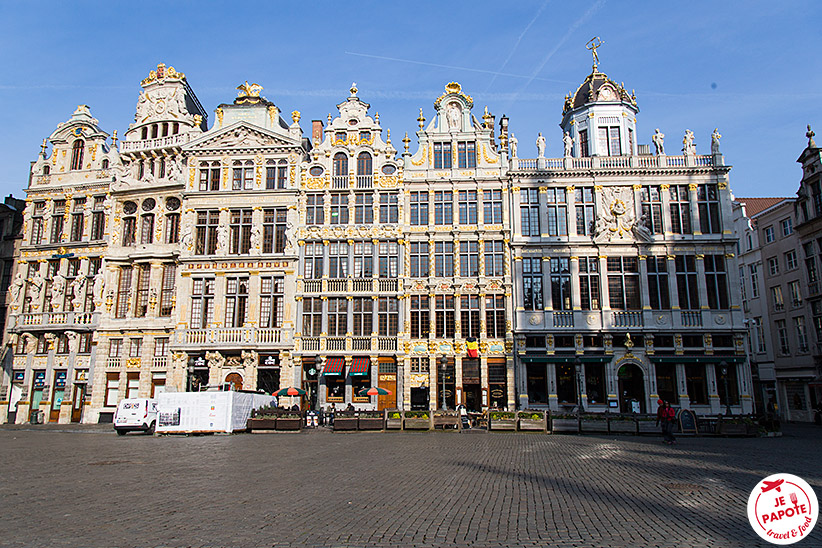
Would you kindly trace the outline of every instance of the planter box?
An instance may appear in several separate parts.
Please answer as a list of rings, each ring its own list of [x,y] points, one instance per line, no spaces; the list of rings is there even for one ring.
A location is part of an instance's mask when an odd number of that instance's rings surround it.
[[[433,418],[433,424],[434,428],[440,427],[444,429],[447,427],[459,428],[459,423],[460,419],[458,415],[448,415],[436,416],[436,414]]]
[[[384,427],[384,422],[382,418],[374,417],[358,417],[358,430],[382,430]]]
[[[545,419],[525,419],[519,418],[519,431],[540,431],[544,432],[546,429],[546,423]]]
[[[585,419],[581,420],[581,432],[589,432],[608,433],[608,423],[607,418],[603,417],[600,419]]]
[[[735,436],[745,436],[750,435],[748,425],[744,423],[730,423],[720,422],[718,428],[718,435]]]
[[[385,422],[385,429],[394,429],[398,430],[402,429],[402,424],[403,418],[397,418],[393,419],[389,418]]]
[[[517,419],[489,419],[490,430],[499,431],[516,431]]]
[[[637,434],[637,425],[636,421],[630,420],[609,420],[609,433],[622,433]]]
[[[358,426],[358,418],[354,416],[336,416],[333,425],[333,430],[338,431],[353,431],[357,430]]]
[[[251,418],[247,420],[247,428],[252,431],[257,430],[276,430],[276,419],[272,418]]]
[[[551,421],[551,428],[552,432],[579,432],[579,421],[575,418],[571,419],[563,418],[556,419],[552,418]]]
[[[430,429],[431,425],[429,418],[404,418],[404,428],[407,429],[426,430]]]
[[[661,435],[661,425],[657,425],[654,421],[645,421],[641,420],[637,422],[637,432],[640,434],[654,434]]]
[[[280,431],[298,431],[302,429],[303,422],[303,418],[276,418],[276,429]]]

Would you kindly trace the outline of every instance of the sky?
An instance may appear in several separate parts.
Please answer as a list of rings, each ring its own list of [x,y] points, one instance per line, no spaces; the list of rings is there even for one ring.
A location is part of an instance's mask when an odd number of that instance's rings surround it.
[[[348,96],[352,81],[357,83],[360,98],[370,104],[398,150],[407,131],[414,151],[419,109],[431,120],[434,100],[443,93],[445,84],[455,80],[474,101],[474,114],[480,119],[485,105],[498,118],[507,114],[511,130],[519,140],[519,157],[535,157],[538,131],[547,137],[546,157],[562,156],[560,121],[565,93],[576,90],[591,70],[591,54],[584,46],[595,35],[605,43],[598,51],[600,72],[636,91],[638,143],[650,143],[655,127],[665,133],[668,154],[678,150],[686,128],[694,131],[697,153],[710,153],[710,133],[718,127],[734,194],[739,197],[795,195],[802,174],[796,160],[807,145],[806,124],[822,133],[822,56],[818,55],[822,1],[747,1],[631,2],[615,0],[561,0],[369,2],[232,2],[176,0],[128,2],[54,1],[0,2],[0,125],[6,129],[0,140],[0,194],[24,197],[31,161],[36,159],[42,141],[81,104],[87,104],[105,132],[123,134],[133,120],[141,80],[161,62],[183,72],[214,124],[214,108],[237,97],[236,87],[246,81],[263,85],[262,94],[286,114],[299,109],[304,135],[310,135],[312,118],[324,120]]]

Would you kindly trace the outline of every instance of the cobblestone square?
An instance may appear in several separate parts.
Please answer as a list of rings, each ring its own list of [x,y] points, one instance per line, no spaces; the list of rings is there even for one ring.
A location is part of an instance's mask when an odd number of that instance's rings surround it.
[[[583,547],[629,546],[646,547],[738,547],[767,546],[750,528],[744,509],[751,489],[762,478],[778,471],[800,475],[822,495],[818,456],[822,447],[822,429],[806,426],[788,426],[784,437],[767,439],[679,438],[677,446],[664,446],[657,437],[574,436],[491,433],[332,433],[322,430],[291,434],[184,437],[118,436],[104,427],[6,427],[0,430],[0,545],[4,547],[59,546],[246,547],[250,546],[401,547],[522,546]],[[817,529],[797,546],[822,546],[822,530]]]

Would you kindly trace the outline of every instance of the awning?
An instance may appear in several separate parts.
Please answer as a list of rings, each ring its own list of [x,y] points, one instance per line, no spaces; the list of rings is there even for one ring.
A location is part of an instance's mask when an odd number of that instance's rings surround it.
[[[349,372],[349,376],[368,376],[368,367],[370,362],[370,358],[366,357],[355,357],[352,361],[352,365]]]
[[[744,355],[740,356],[704,355],[652,355],[647,357],[651,362],[658,363],[691,364],[719,364],[724,361],[728,364],[744,363],[746,359]]]
[[[345,358],[340,357],[327,358],[323,371],[323,375],[342,375],[344,369],[345,363]]]

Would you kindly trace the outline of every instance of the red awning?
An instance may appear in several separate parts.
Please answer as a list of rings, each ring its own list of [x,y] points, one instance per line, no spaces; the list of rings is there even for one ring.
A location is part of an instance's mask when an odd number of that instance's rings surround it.
[[[370,358],[366,357],[355,357],[352,361],[352,365],[348,375],[355,376],[367,376],[368,372],[368,367],[370,362]]]
[[[326,375],[342,375],[344,369],[345,363],[345,357],[334,357],[332,358],[328,358],[324,367],[323,374]]]

